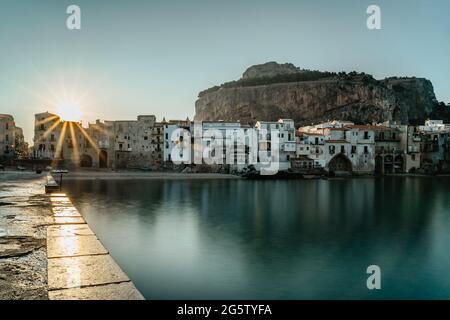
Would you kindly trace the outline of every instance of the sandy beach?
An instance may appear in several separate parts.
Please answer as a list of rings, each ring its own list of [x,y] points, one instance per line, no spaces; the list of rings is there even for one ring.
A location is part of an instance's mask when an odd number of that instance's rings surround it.
[[[5,171],[0,173],[0,300],[48,299],[47,286],[46,232],[46,224],[50,222],[51,209],[47,198],[44,193],[45,175],[38,175],[32,172]]]

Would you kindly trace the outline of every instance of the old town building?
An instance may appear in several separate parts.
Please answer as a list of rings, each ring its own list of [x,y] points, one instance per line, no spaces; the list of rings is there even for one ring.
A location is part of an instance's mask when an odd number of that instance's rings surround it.
[[[0,159],[10,159],[14,157],[15,153],[15,149],[16,143],[15,139],[16,133],[16,128],[14,118],[10,115],[4,114],[0,114]]]

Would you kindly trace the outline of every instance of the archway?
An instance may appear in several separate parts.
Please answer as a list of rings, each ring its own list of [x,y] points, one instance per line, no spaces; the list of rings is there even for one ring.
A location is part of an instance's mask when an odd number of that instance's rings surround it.
[[[338,154],[330,161],[328,166],[330,172],[352,172],[352,164],[350,160],[344,155],[342,154]]]
[[[92,167],[93,163],[92,157],[86,154],[83,154],[81,157],[80,162],[80,166],[83,167],[89,168]]]
[[[395,173],[403,173],[404,171],[404,160],[402,155],[397,155],[394,160],[394,169]]]
[[[375,173],[379,174],[383,174],[384,172],[384,161],[383,156],[379,155],[378,154],[375,158]]]
[[[393,156],[389,154],[384,157],[384,173],[386,174],[390,174],[394,173],[394,160]]]
[[[99,167],[102,168],[107,168],[108,155],[106,150],[101,150],[99,154]]]

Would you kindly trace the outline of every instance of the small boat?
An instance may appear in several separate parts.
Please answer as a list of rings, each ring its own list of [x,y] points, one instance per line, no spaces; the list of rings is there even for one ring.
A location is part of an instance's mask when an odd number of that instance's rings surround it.
[[[69,171],[64,169],[60,169],[62,170],[52,170],[52,173],[57,174],[65,174],[69,173]]]

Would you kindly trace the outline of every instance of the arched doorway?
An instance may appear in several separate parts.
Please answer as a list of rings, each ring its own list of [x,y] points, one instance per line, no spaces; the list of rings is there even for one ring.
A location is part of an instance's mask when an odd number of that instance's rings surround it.
[[[93,163],[92,157],[86,154],[83,154],[81,157],[80,162],[80,166],[83,167],[89,168],[92,167]]]
[[[386,155],[384,158],[384,173],[386,174],[390,174],[394,173],[394,159],[392,155]]]
[[[99,154],[99,167],[102,168],[107,168],[108,155],[106,150],[101,150]]]
[[[384,161],[383,156],[379,155],[378,154],[375,158],[375,173],[378,174],[383,174],[384,172]]]
[[[404,171],[404,160],[402,155],[397,155],[394,160],[394,169],[395,173],[403,173]]]
[[[344,155],[342,154],[337,154],[329,163],[329,171],[332,172],[352,172],[352,164],[350,160]]]

